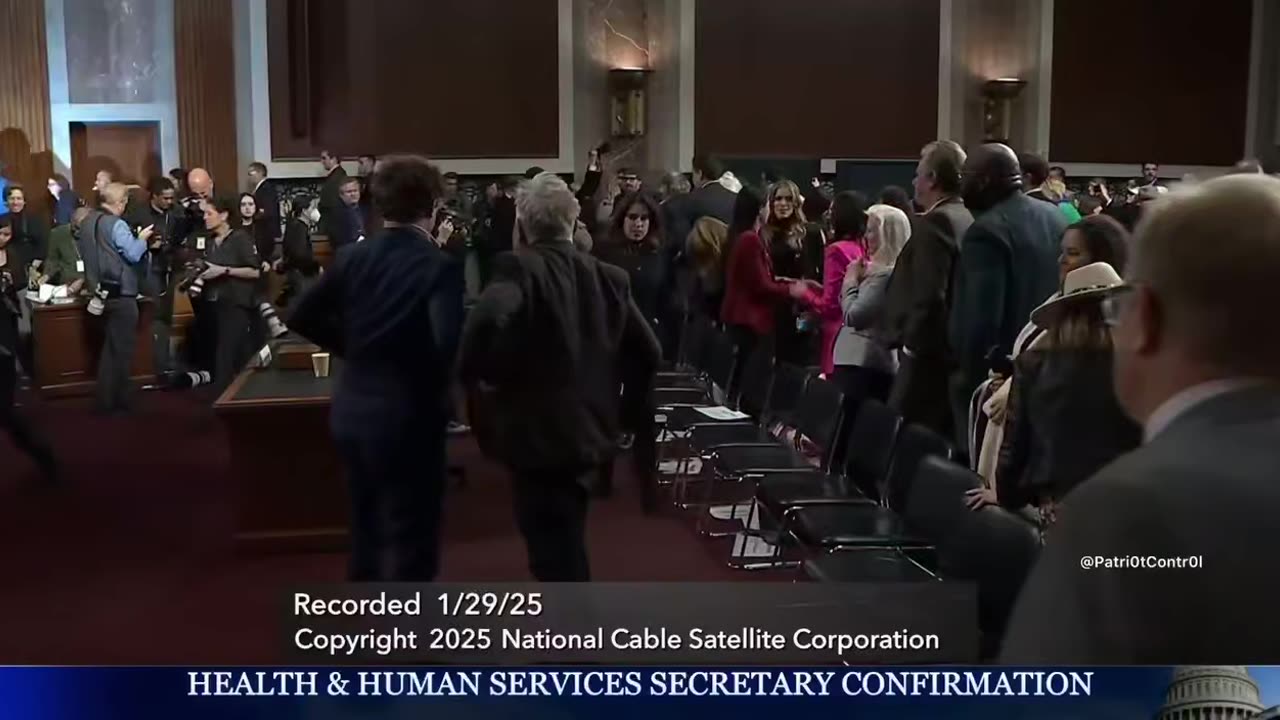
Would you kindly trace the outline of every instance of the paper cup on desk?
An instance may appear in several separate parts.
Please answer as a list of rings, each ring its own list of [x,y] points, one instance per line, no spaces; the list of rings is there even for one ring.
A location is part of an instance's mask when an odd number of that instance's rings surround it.
[[[330,374],[330,353],[324,352],[318,352],[311,355],[314,374],[316,378],[327,378]]]

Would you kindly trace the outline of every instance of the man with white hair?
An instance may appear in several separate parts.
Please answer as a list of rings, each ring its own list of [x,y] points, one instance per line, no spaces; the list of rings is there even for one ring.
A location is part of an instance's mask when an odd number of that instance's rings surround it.
[[[1274,661],[1280,642],[1280,616],[1275,613],[1272,581],[1280,572],[1280,557],[1269,546],[1280,501],[1280,333],[1274,332],[1274,310],[1280,302],[1280,181],[1264,176],[1240,174],[1180,189],[1152,202],[1137,231],[1126,284],[1103,305],[1115,347],[1115,390],[1123,408],[1144,427],[1144,445],[1099,472],[1067,497],[1038,564],[1023,589],[1008,631],[1002,659],[1013,664],[1123,664],[1260,663]]]
[[[86,283],[91,295],[90,312],[102,316],[102,346],[98,360],[96,394],[97,412],[108,415],[130,411],[131,399],[130,370],[134,353],[139,313],[137,299],[140,291],[138,267],[147,251],[147,245],[155,229],[153,225],[143,228],[136,237],[122,218],[128,201],[128,190],[124,184],[108,183],[100,189],[100,208],[91,211],[82,221],[77,246],[85,265]]]
[[[481,406],[473,419],[483,450],[509,467],[513,476],[516,518],[527,545],[531,572],[539,581],[587,581],[590,577],[585,540],[586,513],[591,489],[602,470],[617,453],[622,386],[632,392],[648,390],[660,356],[659,344],[632,298],[627,273],[575,249],[572,241],[580,205],[563,179],[544,172],[523,185],[517,195],[515,251],[496,258],[493,279],[470,314],[465,327],[459,363],[464,382],[477,391]]]

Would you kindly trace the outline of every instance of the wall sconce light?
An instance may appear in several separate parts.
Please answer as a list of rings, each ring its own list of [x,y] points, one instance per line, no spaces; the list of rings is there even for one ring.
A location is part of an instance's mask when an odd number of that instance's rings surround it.
[[[984,116],[984,127],[985,141],[1008,143],[1011,134],[1012,116],[1012,103],[1028,83],[1024,80],[1013,78],[998,78],[985,83],[982,89]]]
[[[646,117],[647,109],[646,94],[649,69],[612,69],[609,74],[611,133],[614,138],[640,138],[646,133]]]

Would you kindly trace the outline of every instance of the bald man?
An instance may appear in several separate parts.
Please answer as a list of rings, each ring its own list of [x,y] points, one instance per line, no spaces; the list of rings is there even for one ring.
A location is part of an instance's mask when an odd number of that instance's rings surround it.
[[[964,202],[975,218],[961,239],[949,325],[951,345],[958,367],[951,380],[952,407],[962,453],[969,447],[969,408],[972,395],[994,367],[999,368],[1014,351],[1014,341],[1029,319],[1030,311],[1059,290],[1058,265],[1061,238],[1067,224],[1065,216],[1053,205],[1030,198],[1023,193],[1023,175],[1016,153],[1006,145],[993,143],[980,146],[965,159],[961,190]]]
[[[213,180],[210,174],[204,168],[195,168],[190,171],[187,180],[187,184],[191,194],[205,199],[213,197]]]

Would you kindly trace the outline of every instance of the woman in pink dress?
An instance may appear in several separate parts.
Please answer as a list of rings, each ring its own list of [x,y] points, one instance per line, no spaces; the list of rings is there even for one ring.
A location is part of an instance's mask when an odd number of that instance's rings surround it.
[[[854,191],[845,191],[835,196],[830,209],[832,231],[824,253],[823,290],[821,298],[813,310],[820,320],[822,345],[820,360],[822,373],[829,377],[834,369],[833,349],[844,320],[841,305],[841,289],[850,264],[865,261],[867,253],[864,235],[867,227],[867,203],[865,197]]]

